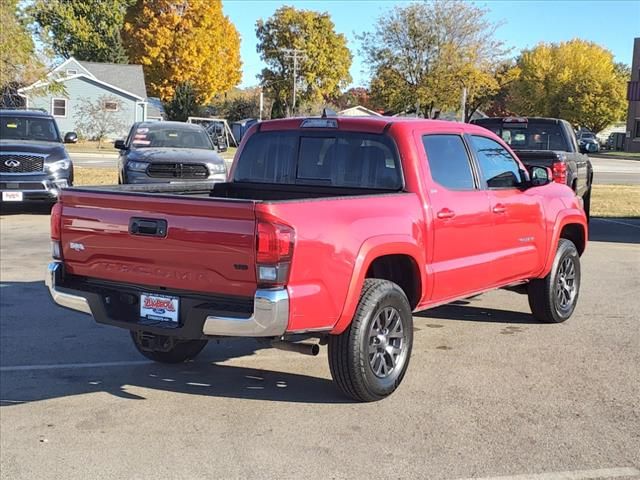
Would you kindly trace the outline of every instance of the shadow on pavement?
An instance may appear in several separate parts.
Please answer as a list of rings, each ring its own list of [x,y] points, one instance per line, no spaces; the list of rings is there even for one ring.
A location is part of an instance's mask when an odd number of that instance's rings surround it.
[[[484,322],[499,323],[531,324],[540,323],[529,313],[496,309],[469,305],[469,301],[459,301],[454,303],[416,313],[413,315],[418,317],[447,320]]]
[[[106,392],[125,399],[144,400],[144,396],[135,390],[146,389],[205,396],[287,402],[324,403],[352,403],[327,379],[301,374],[274,371],[260,368],[260,358],[251,357],[258,351],[270,347],[253,339],[231,339],[211,342],[195,361],[176,365],[154,363],[135,353],[134,348],[125,330],[98,325],[87,316],[54,306],[43,282],[5,282],[0,282],[0,326],[2,351],[0,367],[0,405],[4,407],[18,404],[96,392]],[[257,367],[220,365],[227,360],[240,357]],[[24,303],[27,298],[30,305],[39,306],[34,309]],[[287,360],[278,363],[286,368]],[[70,368],[54,366],[71,364]],[[293,358],[293,354],[277,352]],[[99,364],[95,366],[81,366],[84,364]]]
[[[4,407],[37,401],[100,392],[105,392],[124,399],[135,400],[146,400],[144,393],[136,392],[139,388],[202,396],[284,402],[326,404],[353,403],[348,399],[342,396],[330,380],[303,375],[246,367],[210,364],[197,361],[178,365],[164,365],[151,363],[142,365],[37,371],[0,372],[2,376],[0,406]]]
[[[37,215],[48,215],[51,213],[52,203],[14,203],[2,202],[0,205],[0,215],[34,214]]]
[[[607,242],[637,244],[640,244],[640,217],[606,218],[593,217],[590,222],[589,229],[589,241],[600,242]]]

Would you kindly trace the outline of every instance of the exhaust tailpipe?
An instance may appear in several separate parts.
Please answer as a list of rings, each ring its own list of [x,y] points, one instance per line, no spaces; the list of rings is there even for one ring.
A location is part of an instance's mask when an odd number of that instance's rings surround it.
[[[318,344],[300,343],[289,342],[283,341],[275,340],[271,342],[271,346],[277,349],[289,351],[307,355],[314,356],[318,355],[320,348]]]

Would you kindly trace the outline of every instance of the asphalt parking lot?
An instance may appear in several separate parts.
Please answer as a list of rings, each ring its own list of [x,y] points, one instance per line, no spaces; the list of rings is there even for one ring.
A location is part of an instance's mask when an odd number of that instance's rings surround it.
[[[137,355],[125,331],[95,325],[89,317],[53,306],[43,284],[44,268],[49,259],[48,218],[46,214],[0,216],[0,477],[4,479],[117,479],[306,478],[527,479],[640,478],[640,220],[592,220],[591,241],[583,258],[583,283],[577,312],[565,325],[540,325],[531,318],[525,296],[500,290],[415,316],[415,343],[409,371],[400,389],[387,400],[372,404],[354,404],[342,397],[330,381],[325,349],[315,358],[264,348],[251,340],[211,344],[195,362],[177,366],[154,365]]]

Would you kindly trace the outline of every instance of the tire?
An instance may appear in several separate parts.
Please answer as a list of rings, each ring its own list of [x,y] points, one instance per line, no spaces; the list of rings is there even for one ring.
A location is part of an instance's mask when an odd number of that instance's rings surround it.
[[[583,206],[587,221],[588,223],[590,220],[590,214],[591,194],[591,188],[589,188],[589,189],[585,194],[583,197]]]
[[[551,271],[545,278],[531,280],[528,286],[528,298],[531,311],[537,320],[547,323],[561,323],[570,318],[575,309],[579,295],[581,273],[579,255],[575,246],[570,240],[560,239]]]
[[[395,391],[400,384],[407,370],[411,353],[413,337],[413,321],[411,309],[406,296],[399,286],[389,281],[377,279],[366,279],[360,297],[355,315],[350,325],[342,334],[329,336],[328,349],[329,365],[332,377],[342,392],[356,401],[367,402],[381,400]]]
[[[152,335],[150,336],[144,332],[131,331],[130,333],[135,347],[143,356],[153,361],[161,363],[176,364],[195,358],[204,348],[208,342],[207,340],[187,340],[173,339],[169,337],[163,337]],[[162,350],[150,348],[149,344],[145,345],[143,338],[147,340],[151,338],[154,346],[162,345]]]

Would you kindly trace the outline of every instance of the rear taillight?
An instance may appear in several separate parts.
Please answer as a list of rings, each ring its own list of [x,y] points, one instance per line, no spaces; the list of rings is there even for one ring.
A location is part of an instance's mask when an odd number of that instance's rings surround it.
[[[552,165],[553,181],[557,183],[564,184],[566,185],[567,181],[567,166],[565,162],[561,161],[555,161]]]
[[[51,230],[52,251],[52,255],[54,259],[62,259],[61,244],[61,238],[62,216],[62,204],[58,202],[52,207],[50,220]]]
[[[292,227],[276,223],[260,220],[257,225],[256,266],[256,273],[259,284],[268,286],[285,285],[288,279],[295,238],[295,233]]]

